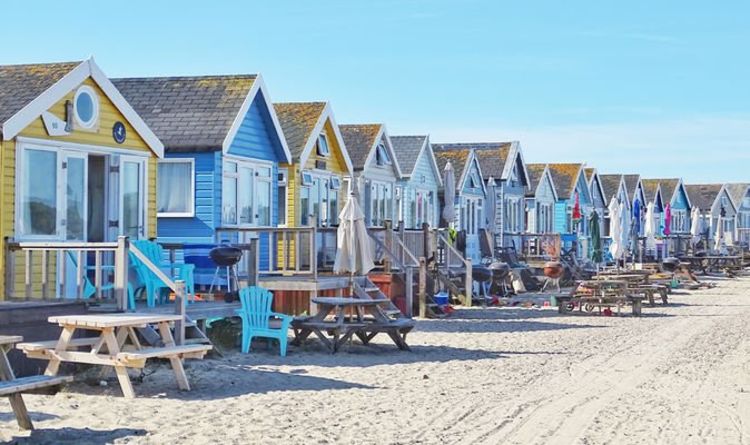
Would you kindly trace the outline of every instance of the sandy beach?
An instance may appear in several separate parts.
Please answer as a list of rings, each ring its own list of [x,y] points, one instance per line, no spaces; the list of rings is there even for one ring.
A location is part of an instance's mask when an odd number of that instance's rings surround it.
[[[115,443],[144,444],[241,444],[252,443],[319,444],[405,444],[417,443],[558,444],[750,444],[750,277],[732,280],[720,279],[715,289],[675,292],[669,306],[645,307],[643,317],[559,316],[554,309],[462,309],[446,320],[420,320],[409,340],[414,352],[401,352],[383,339],[373,348],[356,345],[338,355],[328,355],[316,341],[302,349],[291,347],[286,359],[263,347],[248,355],[232,353],[222,358],[187,362],[192,392],[179,392],[167,364],[150,365],[144,382],[136,385],[137,400],[124,400],[113,380],[107,388],[77,382],[54,396],[25,396],[37,430],[30,434],[19,430],[6,401],[0,416],[0,440],[24,444],[92,444]]]

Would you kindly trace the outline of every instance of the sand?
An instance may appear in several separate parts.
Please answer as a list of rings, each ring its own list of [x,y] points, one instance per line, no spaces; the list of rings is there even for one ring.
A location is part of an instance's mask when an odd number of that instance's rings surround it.
[[[251,355],[231,354],[221,359],[187,362],[193,392],[180,392],[167,365],[150,366],[143,383],[136,385],[137,400],[123,400],[114,382],[108,388],[76,383],[54,396],[25,396],[37,429],[32,433],[18,431],[7,402],[0,402],[0,439],[23,443],[244,444],[249,443],[322,444],[499,443],[518,444],[750,444],[750,278],[719,281],[717,288],[674,294],[668,307],[644,308],[644,317],[559,316],[555,310],[521,309],[461,309],[447,320],[420,320],[409,340],[414,352],[400,352],[383,339],[374,347],[353,346],[349,351],[329,356],[315,342],[302,349],[292,347],[285,359],[262,347]]]

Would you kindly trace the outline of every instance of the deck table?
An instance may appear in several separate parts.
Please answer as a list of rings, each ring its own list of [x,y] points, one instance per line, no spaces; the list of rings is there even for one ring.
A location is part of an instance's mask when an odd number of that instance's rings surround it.
[[[182,363],[182,358],[202,358],[212,347],[208,345],[197,344],[189,345],[176,345],[169,324],[182,319],[178,314],[158,314],[124,313],[121,314],[73,315],[49,317],[48,321],[59,325],[63,328],[59,339],[46,342],[22,343],[17,346],[29,357],[49,360],[45,375],[52,376],[57,375],[61,362],[81,363],[113,367],[125,398],[134,398],[135,394],[128,373],[127,368],[143,368],[148,358],[165,358],[169,359],[179,387],[182,391],[190,388]],[[136,329],[154,325],[163,345],[143,348],[138,338]],[[74,338],[74,334],[79,330],[97,332],[98,336]]]
[[[392,319],[383,311],[381,305],[388,302],[388,299],[366,299],[351,297],[314,297],[311,301],[317,305],[318,311],[314,316],[296,319],[291,323],[295,336],[293,344],[298,345],[302,344],[311,334],[315,334],[332,353],[337,353],[341,346],[351,339],[355,334],[366,346],[378,333],[386,333],[400,350],[410,350],[405,340],[406,334],[414,327],[414,321],[406,318]],[[333,319],[328,319],[329,315],[333,315]]]

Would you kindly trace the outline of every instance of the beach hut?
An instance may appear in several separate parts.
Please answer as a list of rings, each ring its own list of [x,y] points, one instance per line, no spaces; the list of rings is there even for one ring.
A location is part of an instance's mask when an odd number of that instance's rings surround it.
[[[681,178],[667,178],[663,179],[656,179],[659,183],[661,195],[664,205],[669,204],[671,216],[670,221],[670,230],[671,234],[680,235],[685,235],[689,234],[690,228],[690,215],[692,207],[683,182]]]
[[[725,234],[730,234],[731,238],[735,235],[737,209],[726,184],[686,184],[685,188],[691,204],[699,209],[701,219],[703,220],[703,227],[707,231],[706,235],[710,241],[712,240],[720,223]]]
[[[555,230],[563,235],[563,246],[569,249],[574,241],[580,244],[577,248],[578,257],[584,257],[588,248],[588,219],[593,210],[592,197],[584,173],[584,163],[553,163],[548,165],[556,190],[558,200],[555,206]],[[574,221],[574,209],[577,201],[582,216],[578,221]]]
[[[605,215],[608,211],[607,207],[609,203],[605,198],[603,187],[600,176],[596,168],[586,167],[584,170],[584,176],[585,176],[592,202],[592,209],[599,215],[598,222],[600,226],[599,233],[600,238],[604,238],[604,231],[600,229],[603,221],[604,221]]]
[[[747,246],[750,244],[750,183],[735,183],[726,185],[737,211],[736,225],[737,236],[736,238],[740,244]]]
[[[0,164],[4,178],[0,187],[3,213],[0,222],[4,252],[6,238],[13,241],[72,242],[92,242],[115,241],[120,234],[136,239],[156,236],[156,197],[157,161],[163,156],[164,148],[159,139],[93,60],[40,64],[0,66],[0,120],[2,132]],[[5,255],[0,257],[0,289],[5,289]],[[58,297],[75,295],[75,289],[62,289],[53,285]],[[75,267],[64,267],[70,283],[75,287]],[[53,258],[47,266],[53,270],[62,263]],[[22,275],[24,266],[16,262],[16,270]],[[41,281],[32,277],[35,291]],[[0,299],[15,296],[3,294]]]
[[[181,243],[213,243],[224,240],[235,241],[237,235],[215,233],[219,228],[232,230],[276,226],[279,221],[279,194],[286,194],[278,179],[279,163],[290,164],[291,156],[263,79],[259,74],[200,76],[126,78],[113,80],[118,88],[164,143],[167,157],[159,163],[158,204],[158,241]],[[260,241],[261,265],[268,262],[269,237],[263,236]],[[195,282],[203,284],[206,279],[197,277]]]
[[[656,236],[661,238],[665,226],[663,218],[664,216],[665,202],[663,198],[660,183],[658,179],[642,179],[641,182],[646,205],[653,202],[654,206],[653,216],[656,232]]]
[[[445,224],[453,224],[456,229],[465,232],[466,238],[465,247],[466,257],[476,263],[480,262],[482,256],[479,241],[479,231],[485,226],[485,216],[484,211],[486,195],[486,189],[479,163],[474,150],[466,148],[449,148],[454,144],[433,144],[433,149],[438,167],[441,172],[445,170],[446,165],[450,162],[455,172],[455,221],[445,221]]]
[[[624,175],[620,174],[602,174],[598,176],[601,183],[604,202],[606,202],[607,206],[604,211],[603,228],[602,232],[603,236],[608,237],[610,236],[610,226],[609,203],[614,199],[619,203],[625,203],[625,208],[630,209],[630,200],[626,185],[625,184]]]
[[[551,174],[547,164],[539,163],[526,164],[529,181],[529,185],[525,200],[527,218],[526,232],[532,234],[539,234],[552,233],[554,230],[554,208],[558,198]]]
[[[286,186],[286,193],[280,195],[279,209],[280,213],[279,224],[291,227],[304,226],[333,227],[338,225],[338,217],[347,193],[344,182],[353,175],[353,166],[332,111],[330,103],[324,102],[296,102],[294,103],[275,103],[274,107],[292,157],[292,162],[288,164],[281,164],[279,168],[280,188]]]
[[[392,136],[391,140],[396,158],[403,174],[399,189],[397,193],[399,205],[397,210],[400,222],[408,229],[421,229],[423,222],[434,228],[439,226],[440,208],[438,198],[438,192],[442,184],[442,176],[437,166],[431,143],[427,135],[419,135],[417,136]]]
[[[352,162],[354,174],[353,183],[357,188],[362,199],[366,225],[370,227],[383,227],[386,221],[395,221],[397,208],[396,189],[403,175],[384,124],[356,124],[354,125],[339,125],[340,131]]]

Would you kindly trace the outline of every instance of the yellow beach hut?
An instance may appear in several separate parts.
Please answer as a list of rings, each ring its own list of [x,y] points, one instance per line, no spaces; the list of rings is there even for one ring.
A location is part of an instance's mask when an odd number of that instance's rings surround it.
[[[0,121],[2,136],[0,143],[0,168],[3,178],[0,185],[2,247],[5,252],[5,240],[58,242],[63,241],[98,242],[115,240],[120,235],[141,238],[156,237],[156,159],[163,157],[163,145],[127,102],[105,74],[90,60],[79,62],[0,66]],[[5,255],[0,257],[0,288],[6,289],[1,298],[14,297],[7,292]],[[66,291],[55,286],[56,296]],[[51,266],[53,270],[57,262],[53,257]]]

